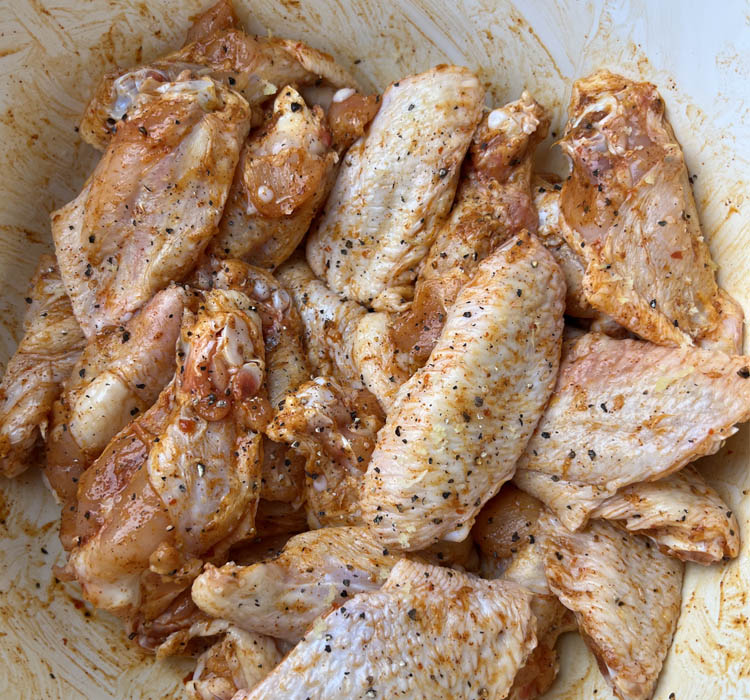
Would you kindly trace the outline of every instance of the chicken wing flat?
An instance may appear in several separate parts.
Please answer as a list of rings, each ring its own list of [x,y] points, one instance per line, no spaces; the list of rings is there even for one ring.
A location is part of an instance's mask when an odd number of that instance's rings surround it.
[[[687,467],[659,481],[644,482],[626,487],[596,508],[591,517],[615,521],[631,532],[649,537],[666,553],[686,561],[708,564],[736,557],[740,551],[739,526],[736,517],[719,495],[692,466]]]
[[[545,567],[550,587],[564,605],[575,613],[580,632],[596,657],[601,672],[621,700],[647,700],[651,696],[665,657],[669,649],[680,612],[683,564],[661,553],[645,539],[631,534],[603,521],[594,521],[583,532],[569,533],[552,518],[546,540]]]
[[[569,108],[569,120],[561,145],[573,162],[572,176],[563,185],[560,204],[565,234],[570,246],[582,255],[586,268],[583,283],[585,295],[590,304],[642,338],[658,344],[679,345],[694,340],[728,352],[735,352],[734,338],[724,335],[722,317],[728,313],[742,318],[740,307],[733,303],[723,304],[714,276],[715,267],[703,237],[682,150],[664,113],[664,104],[654,85],[644,82],[638,83],[603,70],[575,82]]]
[[[360,321],[354,342],[353,355],[365,384],[378,398],[385,411],[389,409],[401,384],[426,362],[437,340],[448,313],[460,290],[471,278],[480,262],[509,238],[524,229],[535,232],[538,219],[531,202],[530,185],[531,163],[536,145],[546,135],[548,119],[541,106],[525,91],[521,98],[489,113],[476,130],[451,212],[421,265],[414,292],[414,299],[409,308],[398,314],[383,312],[365,315]]]
[[[664,478],[701,456],[716,452],[724,440],[736,432],[735,424],[750,420],[750,358],[688,347],[670,348],[633,340],[617,340],[589,333],[577,342],[563,360],[554,394],[516,469],[515,483],[541,500],[573,531],[584,525],[592,511],[627,485]]]
[[[407,550],[421,549],[439,539],[462,540],[467,536],[480,509],[514,473],[515,466],[551,395],[558,367],[562,336],[565,286],[562,273],[549,252],[532,234],[514,237],[480,264],[474,277],[459,294],[427,364],[402,386],[378,438],[365,478],[362,501],[363,516],[385,544]]]
[[[295,256],[278,270],[277,277],[290,293],[301,318],[304,331],[304,339],[310,367],[317,375],[334,376],[353,387],[362,387],[358,369],[352,357],[352,343],[359,321],[366,313],[366,309],[355,301],[349,300],[330,290],[325,283],[318,279],[302,257]]]
[[[356,87],[356,80],[329,55],[298,41],[272,37],[250,36],[236,26],[236,21],[228,19],[226,8],[214,27],[209,27],[210,21],[197,19],[194,33],[188,32],[188,42],[183,48],[149,64],[129,69],[110,71],[102,77],[81,119],[79,130],[83,140],[100,150],[105,150],[112,136],[124,127],[140,97],[154,83],[174,81],[183,71],[189,70],[211,78],[238,92],[254,107],[274,95],[284,86],[292,84],[302,86],[320,83],[341,88]]]
[[[248,105],[242,97],[207,78],[158,85],[121,126],[78,198],[52,214],[52,230],[62,276],[76,315],[88,338],[104,329],[124,323],[160,289],[188,274],[213,235],[221,216],[243,142],[250,126]]]
[[[291,87],[285,87],[275,100],[272,115],[261,130],[252,134],[243,148],[217,235],[211,242],[209,253],[217,257],[243,259],[261,267],[276,268],[294,251],[307,231],[313,218],[327,196],[334,179],[338,157],[331,145],[331,136],[325,124],[325,117],[319,105],[310,109],[297,91]]]
[[[171,286],[158,293],[126,324],[94,338],[89,342],[64,385],[63,392],[54,406],[47,448],[46,479],[59,499],[68,506],[74,505],[79,477],[101,453],[114,436],[136,416],[148,410],[174,374],[176,342],[179,336],[183,311],[189,295],[183,288]],[[69,519],[76,509],[64,508],[62,530],[66,531]]]
[[[402,559],[395,567],[382,589],[358,595],[317,621],[302,640],[270,675],[251,691],[240,696],[245,700],[284,697],[336,700],[379,697],[450,698],[457,700],[481,697],[506,697],[517,671],[535,646],[534,626],[529,594],[515,584],[501,581],[488,581],[442,568]]]
[[[35,463],[34,452],[41,438],[46,436],[50,411],[61,390],[63,381],[67,378],[79,357],[85,342],[81,329],[74,315],[54,257],[43,254],[32,279],[26,299],[28,306],[23,326],[24,334],[15,353],[9,361],[0,386],[0,473],[7,477],[17,476]]]
[[[385,550],[368,529],[360,526],[325,528],[295,535],[286,545],[280,555],[270,560],[246,566],[229,563],[218,568],[210,565],[193,583],[192,596],[199,608],[209,615],[227,620],[244,629],[296,643],[316,618],[334,606],[345,605],[354,594],[380,588],[401,556]]]
[[[367,390],[358,390],[341,384],[329,377],[319,377],[302,385],[296,392],[286,396],[266,430],[267,435],[274,441],[285,442],[306,455],[305,478],[305,506],[310,527],[317,528],[329,525],[360,524],[362,516],[360,504],[360,487],[375,444],[377,432],[383,425],[384,417],[376,400]]]
[[[80,581],[87,600],[126,619],[131,626],[157,618],[186,590],[202,566],[202,557],[220,556],[220,552],[253,532],[254,516],[260,490],[261,432],[269,412],[263,393],[264,352],[260,321],[247,297],[238,292],[216,290],[207,294],[198,316],[186,315],[177,349],[178,366],[173,382],[162,391],[156,404],[117,436],[81,478],[78,494],[79,538],[69,557],[66,573]]]
[[[318,223],[307,242],[307,260],[317,276],[326,280],[331,289],[368,306],[395,310],[405,294],[408,299],[420,263],[432,245],[440,225],[450,209],[458,181],[461,164],[481,115],[483,91],[476,76],[465,68],[443,65],[392,84],[384,93],[380,108],[365,136],[350,148],[345,157],[336,182]]]

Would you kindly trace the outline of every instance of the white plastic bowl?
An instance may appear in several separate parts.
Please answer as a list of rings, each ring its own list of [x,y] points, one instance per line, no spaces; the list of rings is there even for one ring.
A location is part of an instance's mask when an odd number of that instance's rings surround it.
[[[507,0],[421,0],[393,2],[323,0],[236,0],[240,16],[253,31],[300,38],[339,57],[367,85],[382,88],[390,81],[441,62],[461,63],[479,71],[496,104],[515,98],[525,86],[557,115],[553,129],[559,132],[572,80],[600,66],[657,83],[692,173],[697,174],[696,193],[705,235],[720,269],[720,281],[750,314],[750,207],[746,194],[750,160],[750,14],[744,1],[712,3],[689,0],[615,2],[530,0],[515,5]],[[73,128],[99,74],[113,65],[131,65],[180,45],[191,16],[211,0],[86,0],[5,0],[0,7],[0,270],[2,281],[0,359],[6,360],[18,341],[24,291],[39,254],[50,247],[48,213],[76,195],[97,154],[80,142]],[[0,698],[176,698],[189,665],[181,661],[157,662],[129,645],[117,621],[95,612],[86,617],[76,587],[55,583],[51,565],[63,561],[57,538],[57,509],[35,470],[0,487]],[[750,434],[745,427],[717,455],[702,462],[702,469],[739,517],[744,542],[739,560],[721,567],[688,566],[680,624],[655,699],[700,700],[750,698],[750,496]],[[562,643],[561,675],[546,698],[612,698],[580,638],[568,634]]]

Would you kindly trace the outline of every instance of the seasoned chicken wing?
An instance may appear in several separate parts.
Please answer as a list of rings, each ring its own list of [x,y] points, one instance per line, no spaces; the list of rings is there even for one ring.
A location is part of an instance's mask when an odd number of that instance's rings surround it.
[[[683,564],[661,553],[645,539],[624,532],[611,524],[601,521],[592,522],[586,531],[570,534],[553,517],[547,526],[545,565],[549,586],[564,605],[575,613],[580,632],[596,657],[602,674],[621,700],[647,700],[651,696],[664,659],[669,649],[680,611]]]
[[[32,280],[26,300],[29,306],[23,324],[24,335],[8,363],[0,385],[0,473],[7,477],[17,476],[35,462],[34,451],[40,440],[46,436],[50,410],[61,390],[61,386],[78,359],[85,342],[81,329],[74,315],[62,282],[56,262],[52,256],[42,255]]]
[[[229,563],[219,568],[209,565],[193,584],[192,597],[199,608],[209,615],[229,621],[243,629],[272,636],[296,643],[315,619],[332,607],[347,604],[352,595],[380,588],[401,556],[385,550],[368,529],[360,526],[325,528],[296,535],[286,544],[278,557],[248,566]]]
[[[402,386],[380,434],[363,485],[362,509],[365,520],[386,544],[408,550],[420,549],[440,539],[461,540],[467,536],[480,509],[514,473],[516,463],[536,425],[553,388],[559,360],[563,326],[564,279],[552,256],[533,235],[523,234],[512,239],[480,264],[474,277],[459,294],[427,364]]]
[[[114,436],[136,416],[149,409],[174,374],[175,362],[175,345],[179,335],[183,311],[190,295],[182,288],[171,286],[157,294],[126,324],[94,338],[89,342],[66,382],[60,399],[55,403],[47,446],[46,478],[57,496],[64,504],[61,534],[64,544],[71,542],[67,530],[71,525],[75,530],[75,497],[80,476],[103,450]]]
[[[331,146],[331,136],[326,126],[322,109],[316,105],[311,110],[293,87],[285,87],[274,101],[273,112],[261,130],[252,134],[243,148],[217,235],[211,242],[208,253],[221,258],[241,258],[261,267],[275,268],[287,259],[296,248],[307,231],[313,218],[324,201],[333,183],[338,156]]]
[[[462,287],[470,280],[480,262],[509,238],[524,229],[534,232],[538,221],[531,202],[530,187],[531,163],[536,144],[546,135],[548,119],[541,107],[525,91],[521,98],[489,113],[474,133],[469,160],[465,165],[453,208],[422,264],[415,286],[414,299],[408,309],[394,315],[384,312],[365,315],[360,321],[354,342],[353,355],[365,384],[378,398],[385,410],[389,409],[401,384],[426,362],[442,329],[448,312]]]
[[[242,293],[216,290],[208,293],[196,318],[186,315],[177,349],[178,366],[174,381],[162,392],[155,406],[124,429],[83,476],[78,490],[79,540],[69,557],[66,573],[78,579],[88,600],[126,619],[132,627],[161,615],[190,584],[201,568],[203,558],[217,557],[232,544],[253,533],[255,511],[260,491],[261,431],[270,412],[263,394],[264,353],[260,322],[249,299]]]
[[[379,95],[363,95],[350,88],[344,88],[333,93],[331,103],[327,109],[327,119],[334,147],[339,154],[345,151],[364,134],[365,130],[379,109],[381,99]]]
[[[616,340],[591,333],[578,341],[563,360],[554,394],[518,465],[515,483],[544,502],[571,531],[583,526],[594,510],[627,485],[664,478],[700,456],[716,452],[724,440],[736,431],[735,424],[750,420],[750,358],[686,347],[669,348],[632,340]]]
[[[682,151],[664,114],[664,104],[654,84],[635,82],[603,70],[575,82],[569,108],[569,120],[561,145],[573,162],[572,176],[563,185],[560,204],[567,241],[583,258],[586,268],[583,283],[585,295],[590,304],[639,336],[658,344],[677,345],[695,340],[727,352],[735,352],[734,337],[723,334],[722,315],[728,313],[741,323],[741,309],[736,305],[722,307],[710,253],[703,238]]]
[[[458,180],[460,166],[480,117],[484,92],[476,76],[465,68],[443,65],[392,84],[384,93],[380,108],[365,136],[349,149],[321,218],[308,239],[307,258],[316,275],[327,282],[331,289],[359,302],[381,309],[396,309],[404,298],[408,299],[420,263],[427,253],[452,202]]]
[[[573,616],[550,591],[545,575],[543,537],[545,533],[540,519],[543,509],[541,502],[516,488],[511,484],[506,484],[482,509],[472,530],[472,536],[479,546],[483,557],[482,572],[489,578],[501,577],[519,584],[534,594],[530,605],[536,619],[536,633],[538,644],[516,676],[509,698],[513,700],[531,700],[546,692],[556,678],[559,668],[555,644],[561,633],[577,629]]]
[[[570,247],[562,233],[560,218],[560,201],[561,185],[549,181],[535,174],[532,184],[534,203],[538,213],[538,225],[537,234],[541,241],[550,251],[564,273],[566,284],[566,314],[580,318],[592,318],[596,313],[586,299],[583,288],[583,279],[585,271],[584,263],[580,255]]]
[[[358,369],[352,358],[352,342],[358,323],[366,311],[360,304],[342,297],[328,288],[325,283],[318,279],[302,257],[294,257],[279,269],[278,278],[290,293],[301,317],[304,330],[304,338],[310,366],[317,375],[335,376],[353,387],[362,387]]]
[[[329,377],[317,377],[286,397],[266,431],[271,440],[286,442],[306,455],[305,480],[306,508],[309,526],[315,528],[328,525],[359,524],[362,518],[359,500],[361,483],[375,445],[376,435],[383,425],[384,419],[376,400],[367,390],[356,390],[341,384]]]
[[[250,692],[239,696],[245,700],[278,697],[342,700],[403,697],[470,699],[479,697],[502,698],[507,695],[517,671],[535,646],[534,625],[528,593],[515,584],[501,581],[487,581],[465,574],[402,559],[395,567],[382,589],[358,595],[317,621],[302,640],[270,675]]]
[[[654,540],[662,551],[683,560],[706,564],[718,562],[725,558],[735,558],[739,552],[739,528],[736,517],[716,491],[707,484],[698,471],[689,466],[659,481],[644,482],[625,487],[594,510],[590,517],[615,521],[631,532],[644,535]]]
[[[226,30],[236,28],[240,25],[234,10],[231,0],[219,0],[215,4],[196,16],[186,34],[185,45],[198,41],[206,40],[216,33]]]
[[[321,83],[341,88],[357,87],[355,79],[329,55],[298,41],[272,37],[249,36],[236,26],[235,20],[227,15],[232,12],[230,3],[223,11],[218,5],[205,15],[217,10],[214,17],[199,17],[188,35],[188,42],[183,48],[146,65],[108,72],[101,79],[81,119],[79,130],[82,138],[96,148],[105,150],[109,141],[132,117],[132,111],[144,92],[157,83],[174,81],[185,69],[211,78],[240,93],[251,106],[259,105],[284,86],[292,84],[301,86]]]
[[[216,230],[229,189],[241,146],[249,128],[249,108],[244,98],[206,78],[159,84],[121,126],[78,198],[52,214],[52,230],[63,279],[77,317],[88,338],[104,329],[124,323],[160,289],[188,274]]]
[[[237,691],[252,688],[270,673],[281,660],[282,656],[274,639],[224,624],[226,628],[220,639],[216,642],[199,657],[191,680],[186,683],[187,696],[192,700],[231,700]],[[216,635],[216,625],[206,631]]]

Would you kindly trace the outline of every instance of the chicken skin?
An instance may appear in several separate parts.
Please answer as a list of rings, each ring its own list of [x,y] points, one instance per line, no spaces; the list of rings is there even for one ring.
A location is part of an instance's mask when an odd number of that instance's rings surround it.
[[[127,322],[157,291],[189,274],[212,236],[221,217],[241,147],[250,126],[249,107],[243,98],[206,77],[154,86],[114,137],[79,197],[52,214],[52,231],[62,277],[75,313],[88,339],[105,329]]]
[[[24,334],[15,353],[8,362],[0,387],[0,473],[7,477],[17,476],[36,463],[35,450],[41,438],[46,437],[50,411],[62,388],[63,381],[67,378],[78,359],[85,343],[84,336],[74,314],[53,256],[43,255],[32,278],[26,300],[29,306],[23,324]]]
[[[522,234],[509,241],[479,265],[475,275],[459,294],[427,364],[402,386],[380,432],[364,481],[362,503],[364,518],[386,545],[415,551],[441,539],[460,541],[467,536],[480,509],[514,473],[516,463],[542,414],[554,386],[561,349],[565,287],[562,273],[550,254],[532,234]]]

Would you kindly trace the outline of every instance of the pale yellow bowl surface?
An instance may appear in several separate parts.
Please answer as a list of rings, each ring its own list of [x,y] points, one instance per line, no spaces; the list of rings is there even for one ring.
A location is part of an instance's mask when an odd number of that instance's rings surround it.
[[[553,128],[559,132],[572,80],[600,66],[657,83],[692,172],[697,174],[696,194],[706,238],[720,267],[719,280],[750,314],[750,203],[747,196],[750,167],[750,6],[741,1],[716,3],[683,0],[616,2],[529,0],[425,0],[382,2],[371,0],[236,0],[241,17],[253,31],[300,38],[339,57],[365,85],[382,89],[390,81],[440,62],[460,63],[479,71],[496,104],[515,98],[525,86],[557,115]],[[26,285],[40,253],[50,248],[48,212],[74,197],[97,155],[79,140],[73,128],[99,74],[113,65],[130,65],[181,45],[190,16],[211,0],[86,0],[5,0],[0,6],[0,274],[0,359],[4,362],[16,346]],[[175,698],[189,666],[181,661],[157,662],[128,646],[118,623],[83,606],[77,588],[55,583],[51,565],[63,562],[57,535],[58,510],[35,470],[0,489],[0,698]],[[701,462],[702,469],[738,515],[744,540],[740,559],[722,567],[687,567],[681,623],[655,696],[658,700],[720,700],[750,698],[750,526],[750,434],[745,426],[717,455]],[[562,642],[561,676],[546,698],[612,698],[580,638],[570,634]]]

